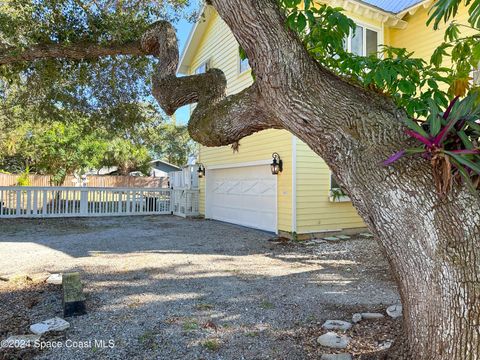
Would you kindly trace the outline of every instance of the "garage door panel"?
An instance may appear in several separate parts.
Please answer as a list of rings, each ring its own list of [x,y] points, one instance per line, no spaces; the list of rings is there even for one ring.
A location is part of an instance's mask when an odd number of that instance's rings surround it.
[[[208,171],[207,180],[207,217],[210,218],[265,230],[270,231],[276,231],[276,222],[277,218],[276,203],[276,177],[272,175],[268,165],[258,166],[212,170]]]

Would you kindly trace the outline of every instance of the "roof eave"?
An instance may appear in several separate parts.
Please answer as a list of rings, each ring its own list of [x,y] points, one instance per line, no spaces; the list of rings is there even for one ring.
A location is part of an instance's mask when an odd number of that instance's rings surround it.
[[[208,18],[212,13],[212,9],[208,6],[204,4],[199,12],[199,16],[196,21],[190,32],[183,50],[180,59],[179,64],[177,68],[177,74],[188,74],[189,70],[196,48],[195,46],[192,46],[195,42],[200,40],[206,28],[208,22]]]
[[[400,18],[406,17],[404,16],[408,15],[406,14],[413,15],[422,7],[425,9],[429,7],[433,2],[433,0],[424,0],[410,7],[403,10],[396,15]]]
[[[407,23],[400,18],[399,18],[397,14],[383,10],[375,6],[366,3],[360,0],[324,0],[319,2],[327,3],[333,6],[338,7],[342,7],[344,10],[349,11],[360,16],[368,17],[376,20],[390,27],[402,29],[406,27]]]

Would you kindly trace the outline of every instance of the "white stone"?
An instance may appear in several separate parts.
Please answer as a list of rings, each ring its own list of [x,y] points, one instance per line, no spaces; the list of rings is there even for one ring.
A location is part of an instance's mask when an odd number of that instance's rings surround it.
[[[362,319],[362,315],[359,313],[354,313],[352,317],[352,321],[353,323],[357,323],[361,321]]]
[[[395,319],[402,316],[402,312],[403,308],[402,305],[397,304],[389,307],[388,307],[386,311],[389,316]]]
[[[342,240],[347,240],[351,238],[350,236],[346,235],[338,235],[338,238]]]
[[[330,237],[327,237],[323,238],[324,240],[331,241],[335,241],[339,240],[339,238],[334,236]]]
[[[360,233],[361,236],[369,238],[373,237],[374,236],[370,233]]]
[[[40,340],[41,336],[39,335],[33,335],[29,334],[31,335],[17,335],[11,336],[5,340],[6,347],[8,347],[12,346],[16,348],[22,348],[33,347],[35,342],[36,341]]]
[[[386,350],[390,348],[393,344],[393,341],[391,340],[385,340],[385,341],[378,343],[379,349],[380,350]]]
[[[41,335],[48,332],[56,332],[65,330],[69,328],[70,324],[66,321],[60,318],[56,317],[55,318],[49,319],[39,323],[34,324],[30,326],[30,331],[34,333],[34,334]]]
[[[352,324],[348,322],[340,320],[327,320],[321,327],[327,330],[341,330],[345,331],[350,329],[352,326]]]
[[[344,353],[342,354],[323,354],[320,359],[321,360],[352,360],[352,356],[349,354]]]
[[[361,315],[363,320],[374,320],[384,318],[384,315],[380,313],[362,313]]]
[[[350,338],[344,335],[339,335],[334,332],[329,332],[325,334],[318,337],[317,340],[318,343],[323,346],[332,348],[343,349],[347,347],[350,341]]]
[[[61,285],[62,283],[62,274],[52,274],[47,278],[46,282],[50,284]]]

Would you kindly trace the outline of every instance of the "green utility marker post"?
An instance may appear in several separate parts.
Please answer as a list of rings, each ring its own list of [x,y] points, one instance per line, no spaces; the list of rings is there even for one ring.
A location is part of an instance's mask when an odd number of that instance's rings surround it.
[[[77,316],[86,314],[86,310],[85,303],[86,298],[83,292],[83,288],[80,277],[80,275],[77,271],[76,273],[63,273],[63,303],[64,317]]]

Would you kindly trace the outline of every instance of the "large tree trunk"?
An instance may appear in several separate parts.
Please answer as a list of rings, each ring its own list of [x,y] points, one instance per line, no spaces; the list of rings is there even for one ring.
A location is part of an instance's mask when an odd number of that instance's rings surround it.
[[[403,161],[393,169],[381,165],[382,161],[409,142],[404,133],[402,120],[406,115],[388,99],[345,82],[325,70],[309,57],[303,46],[292,33],[285,29],[284,20],[271,0],[254,1],[212,0],[213,4],[232,30],[251,60],[257,79],[256,86],[271,117],[306,143],[327,162],[343,186],[348,190],[354,205],[382,246],[397,280],[405,310],[404,315],[405,327],[411,350],[409,358],[417,360],[457,360],[480,359],[480,199],[459,186],[445,199],[437,195],[430,164],[421,159]],[[265,27],[265,32],[259,31],[259,23]]]
[[[385,167],[380,164],[395,152],[410,145],[404,131],[405,113],[388,98],[351,84],[323,68],[310,57],[297,36],[286,28],[284,15],[278,10],[278,0],[208,0],[217,10],[247,54],[256,78],[255,84],[236,95],[225,97],[226,79],[221,70],[213,69],[204,74],[177,78],[175,73],[178,63],[178,51],[174,28],[166,22],[156,23],[133,48],[132,53],[151,54],[159,58],[159,64],[153,82],[153,93],[164,110],[169,114],[185,104],[198,103],[189,121],[189,131],[194,139],[207,146],[227,145],[260,130],[271,128],[286,129],[310,146],[328,164],[350,196],[353,204],[383,248],[396,277],[404,307],[404,323],[411,350],[405,357],[415,360],[480,360],[480,203],[478,194],[471,194],[459,183],[445,198],[437,194],[431,166],[424,159],[400,160],[395,167]],[[94,43],[82,52],[81,48],[72,46],[36,47],[20,54],[0,52],[0,64],[39,58],[59,57],[90,58],[102,53]],[[107,49],[108,54],[125,54],[124,49]]]
[[[480,270],[480,219],[479,202],[463,190],[457,190],[447,198],[442,199],[431,190],[432,180],[428,173],[428,167],[417,173],[408,173],[410,165],[404,165],[386,178],[381,175],[381,171],[371,167],[369,175],[363,174],[352,191],[353,196],[362,198],[361,202],[353,201],[381,244],[395,274],[404,307],[404,318],[405,330],[412,352],[408,358],[427,360],[467,360],[480,359],[480,283],[478,278]]]

